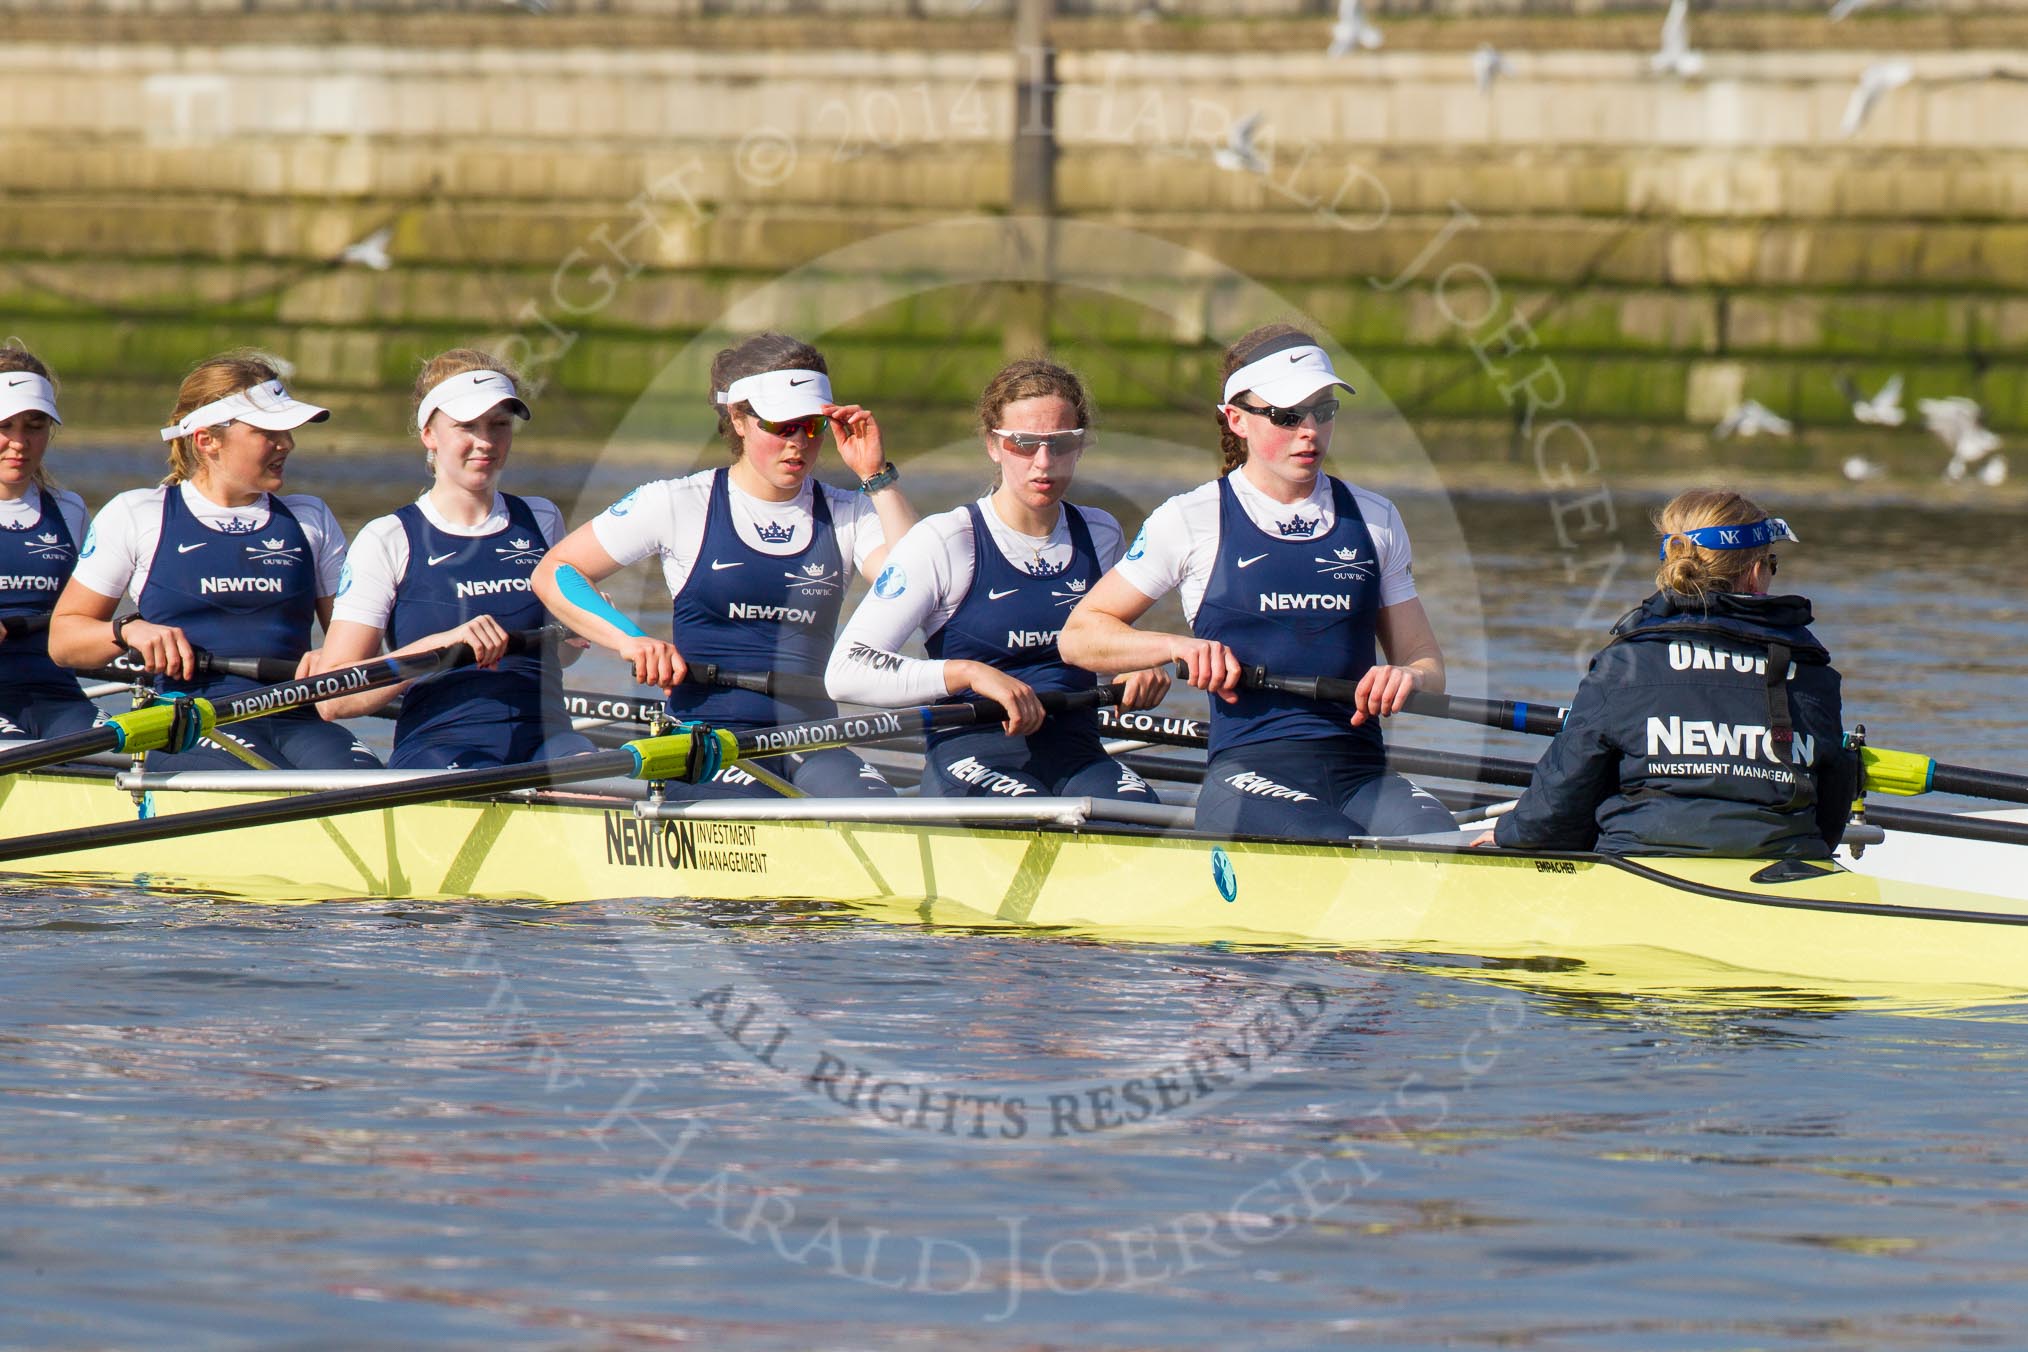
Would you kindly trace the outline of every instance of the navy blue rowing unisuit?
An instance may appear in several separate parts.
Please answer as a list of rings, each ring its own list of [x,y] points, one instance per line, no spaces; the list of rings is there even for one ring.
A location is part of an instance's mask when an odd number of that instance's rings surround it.
[[[1336,520],[1323,537],[1283,539],[1262,530],[1248,515],[1227,478],[1219,480],[1219,542],[1217,560],[1193,622],[1195,636],[1225,643],[1246,663],[1287,675],[1324,676],[1356,682],[1374,665],[1380,582],[1376,547],[1348,487],[1333,477],[1330,482]],[[1269,691],[1241,690],[1236,704],[1214,699],[1211,706],[1210,751],[1213,756],[1240,745],[1293,738],[1350,741],[1376,769],[1385,764],[1380,729],[1370,720],[1355,729],[1348,724],[1353,708]]]
[[[1374,719],[1351,727],[1352,706],[1266,691],[1240,690],[1237,703],[1211,700],[1210,755],[1196,816],[1200,830],[1285,836],[1402,835],[1451,829],[1454,821],[1434,797],[1385,771],[1385,743]],[[1335,522],[1322,537],[1284,539],[1263,530],[1249,517],[1228,480],[1219,480],[1220,534],[1216,564],[1193,622],[1195,636],[1224,642],[1245,663],[1287,675],[1322,676],[1356,682],[1375,665],[1381,576],[1374,542],[1348,486],[1331,477]]]
[[[732,518],[728,470],[721,468],[713,474],[705,529],[695,563],[672,602],[672,640],[690,667],[713,663],[728,671],[790,673],[820,680],[832,646],[846,586],[845,567],[823,486],[812,482],[812,537],[802,550],[785,556],[754,550],[739,538]],[[685,684],[671,693],[667,706],[676,717],[736,729],[831,717],[837,709],[828,699],[770,697],[762,692]],[[847,751],[836,749],[769,758],[762,764],[814,796],[885,796],[894,792],[879,773]],[[730,766],[709,783],[691,790],[698,796],[773,797],[773,793]]]
[[[0,646],[0,736],[51,737],[91,727],[97,716],[97,709],[83,695],[75,677],[48,658],[46,628],[27,633],[25,626],[13,623]],[[77,547],[54,492],[37,489],[41,508],[36,520],[23,529],[0,528],[0,621],[47,617],[76,565]]]
[[[1035,574],[1017,568],[997,546],[977,504],[968,502],[974,552],[972,582],[947,623],[924,642],[930,659],[975,661],[997,668],[1040,692],[1089,690],[1096,685],[1096,675],[1063,662],[1057,640],[1066,617],[1103,571],[1088,527],[1077,507],[1062,504],[1072,549],[1069,561],[1055,573]],[[998,727],[961,729],[932,734],[921,791],[925,796],[971,796],[1061,794],[1154,802],[1157,798],[1138,774],[1105,755],[1095,710],[1079,710],[1051,715],[1038,732],[1026,737],[1007,737]]]
[[[261,528],[241,533],[213,529],[188,512],[176,486],[164,492],[159,540],[137,603],[142,620],[182,629],[192,646],[226,656],[297,660],[309,649],[318,598],[317,570],[310,543],[298,520],[278,495],[266,495],[269,519]],[[325,722],[312,706],[219,727],[217,738],[233,740],[278,767],[303,769],[374,768],[380,764],[342,725]],[[169,769],[245,768],[245,762],[201,746],[187,753],[151,759],[151,767]],[[223,674],[186,683],[187,692],[219,697],[255,687],[255,681]]]
[[[504,656],[494,671],[465,667],[418,682],[404,693],[390,764],[393,768],[476,768],[550,758],[593,749],[590,740],[570,731],[564,710],[560,668],[539,652]],[[387,627],[391,647],[399,648],[488,614],[510,632],[538,629],[546,622],[546,610],[530,585],[533,570],[546,551],[542,531],[525,499],[502,493],[508,519],[500,530],[481,536],[453,535],[434,526],[417,503],[407,504],[394,514],[404,530],[408,551],[407,570],[396,585]]]

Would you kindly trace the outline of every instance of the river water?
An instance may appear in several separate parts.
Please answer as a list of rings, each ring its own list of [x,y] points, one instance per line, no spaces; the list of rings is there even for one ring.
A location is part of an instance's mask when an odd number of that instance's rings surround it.
[[[552,908],[381,900],[269,909],[207,896],[55,889],[18,876],[0,888],[0,1346],[222,1346],[1267,1347],[1796,1348],[2016,1346],[2028,1324],[2028,1028],[2005,1009],[1926,1019],[1771,993],[1735,1007],[1500,988],[1382,956],[1154,947],[880,925],[814,909],[649,900]],[[2012,771],[2028,770],[2028,614],[2016,587],[2017,509],[1973,502],[1843,505],[1836,484],[1768,495],[1806,540],[1783,550],[1782,580],[1813,596],[1847,683],[1848,712],[1880,741]],[[1428,479],[1399,485],[1424,591],[1469,688],[1550,700],[1572,688],[1578,652],[1644,591],[1654,494],[1634,487],[1581,507],[1539,483],[1446,497]],[[767,1073],[706,1019],[728,1008],[671,995],[673,970],[687,989],[758,984],[855,1062],[891,1068],[893,1125],[843,1109],[851,1072],[817,1083]],[[1138,1129],[1095,1129],[1145,1066],[1204,1052],[1223,1069]],[[333,494],[349,528],[386,507],[386,467]],[[1300,1039],[1246,1044],[1243,1021],[1266,1001]],[[596,478],[573,521],[617,494]],[[1010,1136],[1008,1096],[1030,1109]]]

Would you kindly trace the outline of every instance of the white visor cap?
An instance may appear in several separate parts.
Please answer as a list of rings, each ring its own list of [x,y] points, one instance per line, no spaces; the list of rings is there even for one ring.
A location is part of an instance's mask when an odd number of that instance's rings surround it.
[[[507,404],[510,412],[525,421],[532,419],[529,407],[519,396],[514,380],[499,371],[479,369],[447,377],[429,390],[419,406],[417,417],[418,430],[426,427],[435,412],[441,410],[456,422],[466,422],[477,418],[501,403]]]
[[[718,404],[728,407],[744,402],[750,405],[758,417],[771,422],[783,422],[822,413],[825,407],[835,404],[828,376],[822,372],[797,369],[766,372],[734,380],[728,389],[713,395]]]
[[[56,407],[54,386],[45,378],[32,372],[0,372],[0,420],[10,419],[24,412],[39,411],[47,415],[52,422],[61,423]]]
[[[1250,392],[1260,401],[1270,406],[1285,408],[1297,406],[1319,392],[1332,386],[1342,386],[1348,394],[1355,392],[1350,384],[1336,375],[1328,355],[1321,347],[1304,342],[1274,350],[1237,369],[1225,382],[1222,402],[1228,404],[1241,393]]]
[[[237,421],[265,431],[286,431],[313,422],[322,422],[330,417],[330,410],[295,399],[278,379],[256,385],[191,411],[174,425],[161,430],[162,439],[167,442],[191,435],[197,430]]]

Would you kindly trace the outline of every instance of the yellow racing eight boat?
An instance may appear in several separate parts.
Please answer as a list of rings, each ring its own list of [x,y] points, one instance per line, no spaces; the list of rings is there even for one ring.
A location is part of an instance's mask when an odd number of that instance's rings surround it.
[[[419,780],[447,772],[197,773],[136,775],[69,767],[0,779],[0,833],[9,838],[64,831],[67,849],[0,867],[31,869],[33,878],[206,893],[268,903],[371,897],[579,902],[642,897],[821,902],[884,920],[987,928],[1030,927],[1110,939],[1442,953],[1584,973],[1600,987],[1656,993],[1775,987],[1897,999],[2000,998],[2028,993],[2028,902],[1853,871],[1839,865],[1695,858],[1628,859],[1376,841],[1316,842],[1212,838],[1187,829],[1188,810],[1068,799],[662,801],[630,781],[398,806],[175,835],[177,815],[289,799],[291,792]],[[121,844],[116,837],[141,814],[160,820],[161,838]]]

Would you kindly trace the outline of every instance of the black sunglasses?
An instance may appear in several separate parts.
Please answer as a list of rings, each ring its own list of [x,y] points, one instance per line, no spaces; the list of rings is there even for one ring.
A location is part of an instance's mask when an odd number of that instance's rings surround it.
[[[1289,408],[1271,406],[1257,407],[1234,401],[1231,406],[1246,412],[1266,417],[1273,425],[1286,429],[1298,428],[1306,418],[1314,417],[1320,425],[1331,423],[1340,407],[1340,400],[1327,399],[1308,406]]]

